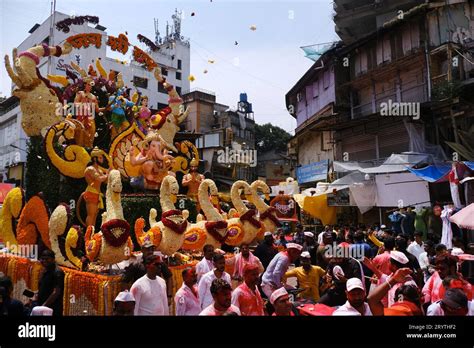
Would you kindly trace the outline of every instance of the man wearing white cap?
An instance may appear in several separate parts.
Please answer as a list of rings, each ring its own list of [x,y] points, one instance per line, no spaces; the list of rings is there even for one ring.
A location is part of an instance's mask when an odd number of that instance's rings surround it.
[[[284,287],[275,290],[271,295],[269,299],[275,310],[272,316],[293,316],[295,315],[292,310],[292,305],[290,301],[289,302],[289,297],[288,293]]]
[[[135,303],[135,299],[131,292],[127,291],[121,291],[117,296],[114,301],[113,314],[115,316],[132,316],[134,315]]]
[[[287,250],[281,252],[276,255],[272,260],[268,266],[262,277],[262,290],[269,299],[274,290],[275,290],[283,286],[282,281],[285,274],[288,269],[290,264],[296,261],[299,257],[302,251],[302,246],[298,244],[294,243],[287,243]]]
[[[372,316],[372,314],[369,305],[365,301],[365,291],[361,279],[357,278],[349,278],[346,283],[346,293],[347,299],[346,303],[338,308],[333,314],[335,316]]]
[[[398,288],[405,284],[406,285],[413,285],[416,287],[418,287],[416,283],[413,278],[408,274],[403,282],[399,282],[393,285],[390,281],[392,277],[398,269],[406,268],[408,266],[409,260],[403,252],[392,250],[390,253],[390,270],[391,274],[389,275],[384,274],[373,265],[374,264],[366,259],[363,263],[376,274],[379,279],[377,286],[385,283],[389,284],[390,289],[387,294],[387,296],[383,298],[382,302],[385,308],[390,307],[395,303],[395,294]]]
[[[53,315],[53,311],[51,308],[43,306],[37,306],[33,308],[31,312],[31,316],[51,316]]]
[[[310,253],[311,261],[312,264],[316,264],[317,260],[316,259],[316,250],[317,250],[315,238],[313,233],[309,231],[304,231],[304,236],[303,251],[309,252]]]
[[[285,282],[287,278],[296,277],[298,282],[298,287],[305,290],[299,294],[299,297],[312,300],[316,302],[320,297],[319,290],[319,286],[320,278],[324,276],[326,272],[318,266],[311,265],[310,253],[306,251],[301,253],[300,259],[302,266],[298,267],[286,272],[282,282]]]

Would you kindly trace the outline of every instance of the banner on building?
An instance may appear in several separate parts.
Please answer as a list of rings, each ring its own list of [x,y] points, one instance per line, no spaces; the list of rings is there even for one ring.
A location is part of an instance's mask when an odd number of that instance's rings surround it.
[[[328,160],[322,160],[324,161],[309,163],[311,164],[301,166],[296,168],[296,174],[298,183],[300,184],[318,181],[321,180],[327,180],[328,166]]]
[[[349,206],[351,205],[349,191],[348,189],[342,189],[344,190],[339,190],[334,193],[328,193],[327,196],[327,205],[336,207],[339,206]]]
[[[298,221],[296,211],[296,203],[292,196],[288,195],[280,194],[271,200],[270,205],[276,209],[276,215],[279,220],[288,221]]]

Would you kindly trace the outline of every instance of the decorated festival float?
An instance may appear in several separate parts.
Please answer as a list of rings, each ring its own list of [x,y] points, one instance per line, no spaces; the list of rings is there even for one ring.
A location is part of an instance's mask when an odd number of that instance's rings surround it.
[[[160,252],[166,256],[173,274],[173,293],[181,286],[181,270],[187,265],[197,263],[205,243],[221,248],[223,244],[236,247],[263,239],[263,231],[275,231],[279,225],[275,208],[268,206],[258,194],[259,189],[268,196],[271,189],[263,182],[236,181],[231,188],[232,210],[227,214],[221,211],[218,202],[219,193],[214,182],[198,173],[199,155],[195,146],[188,140],[175,143],[175,137],[188,113],[175,87],[166,81],[159,66],[148,53],[130,44],[125,34],[107,37],[107,45],[114,51],[125,54],[132,46],[134,60],[150,72],[169,94],[168,106],[155,112],[148,107],[148,97],[127,86],[120,73],[105,70],[98,58],[85,69],[67,58],[74,52],[93,44],[99,48],[103,41],[101,34],[82,33],[71,36],[60,46],[39,45],[22,52],[13,51],[13,66],[9,57],[5,56],[5,67],[16,88],[12,94],[19,98],[22,112],[22,126],[29,139],[27,163],[26,190],[16,187],[7,194],[0,217],[0,237],[6,248],[0,260],[0,271],[12,277],[16,297],[20,298],[25,289],[36,291],[42,268],[38,261],[15,252],[24,247],[36,246],[38,255],[45,249],[54,250],[57,264],[65,271],[64,315],[111,315],[113,300],[122,287],[116,265],[140,253],[140,246],[147,241],[152,242]],[[62,56],[69,63],[64,75],[41,75],[38,67],[41,57]],[[256,209],[248,208],[242,198],[242,194],[255,205]],[[232,267],[233,254],[227,254],[228,267]],[[58,28],[72,23],[57,22]],[[179,195],[181,187],[188,195]],[[147,42],[140,34],[138,40]]]

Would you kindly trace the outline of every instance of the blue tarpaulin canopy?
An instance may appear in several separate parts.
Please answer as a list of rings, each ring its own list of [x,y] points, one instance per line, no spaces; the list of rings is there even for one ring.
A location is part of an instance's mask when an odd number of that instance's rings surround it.
[[[474,162],[465,161],[463,162],[469,169],[474,170]]]
[[[451,165],[447,164],[439,164],[435,165],[430,165],[426,167],[420,169],[416,169],[407,167],[408,170],[419,177],[426,181],[433,183],[439,181],[445,181],[447,175],[451,169]]]

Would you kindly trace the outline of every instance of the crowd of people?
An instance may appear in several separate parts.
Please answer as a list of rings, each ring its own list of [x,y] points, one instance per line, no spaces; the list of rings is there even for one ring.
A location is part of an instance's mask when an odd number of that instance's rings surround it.
[[[176,316],[191,315],[293,316],[300,315],[299,308],[313,304],[315,310],[325,314],[362,316],[455,315],[473,315],[474,309],[472,280],[463,275],[457,255],[464,254],[463,245],[458,239],[450,250],[435,240],[429,239],[424,240],[423,233],[415,231],[411,236],[383,227],[377,229],[327,226],[317,235],[298,224],[295,233],[280,230],[276,233],[266,232],[263,241],[254,246],[242,245],[239,253],[235,256],[234,271],[230,274],[226,272],[226,260],[222,251],[209,245],[204,246],[202,260],[194,267],[188,267],[182,271],[183,283],[174,298]],[[129,315],[169,315],[167,306],[156,307],[156,299],[166,293],[164,281],[160,287],[137,287],[143,280],[137,280],[129,291],[121,293],[115,303],[116,313],[124,313],[123,307],[129,308]],[[157,272],[152,265],[162,263],[161,257],[152,253],[153,260],[144,259],[146,274],[142,277],[153,279]],[[143,303],[143,297],[153,298],[154,303]],[[143,310],[143,306],[150,308]]]
[[[431,316],[473,315],[474,309],[472,280],[463,269],[459,256],[467,253],[461,240],[453,240],[453,249],[448,249],[436,240],[424,238],[423,233],[415,231],[411,236],[384,227],[378,228],[327,226],[317,234],[297,224],[295,233],[280,230],[276,233],[265,232],[263,241],[255,245],[243,245],[233,259],[233,272],[227,273],[225,252],[210,245],[204,245],[202,259],[194,266],[186,267],[182,272],[183,283],[174,296],[171,292],[171,274],[163,255],[157,251],[152,243],[145,243],[142,248],[142,255],[128,266],[122,276],[123,291],[115,298],[113,315],[170,315],[172,302],[176,316],[200,315],[207,316],[233,315],[250,316],[295,316],[301,314],[300,309],[310,305],[319,314],[362,316],[425,315]],[[10,278],[0,274],[0,313],[8,315],[62,315],[63,271],[54,263],[54,253],[46,250],[40,258],[44,269],[40,281],[38,294],[25,305],[11,296],[13,288]]]

